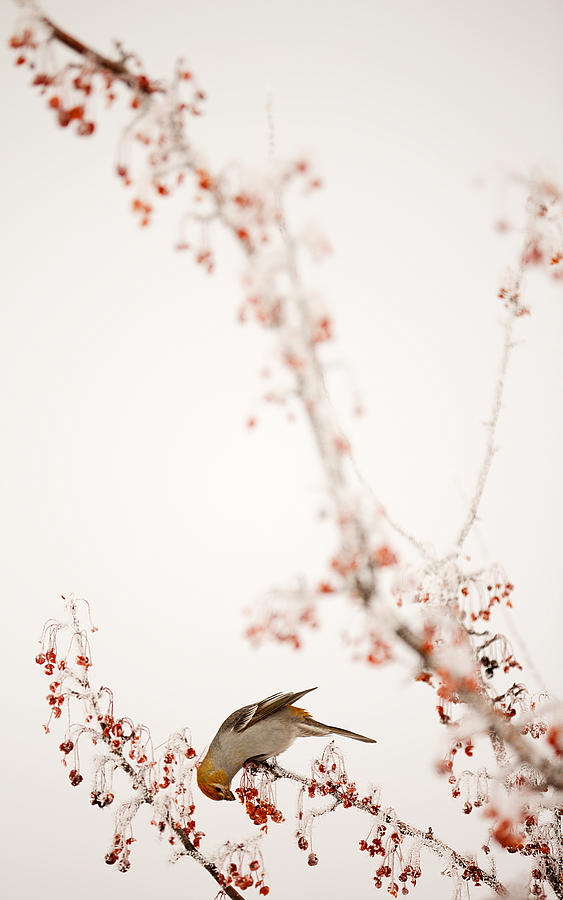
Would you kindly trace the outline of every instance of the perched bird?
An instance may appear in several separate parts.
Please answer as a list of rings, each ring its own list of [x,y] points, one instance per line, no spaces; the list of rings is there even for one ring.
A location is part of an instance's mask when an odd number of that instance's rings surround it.
[[[259,702],[242,707],[231,714],[221,725],[197,771],[197,784],[206,796],[214,800],[235,800],[231,785],[232,777],[249,761],[262,762],[287,750],[297,738],[335,734],[374,744],[374,739],[337,727],[326,725],[315,720],[303,709],[291,705],[316,687],[294,693],[277,693]]]

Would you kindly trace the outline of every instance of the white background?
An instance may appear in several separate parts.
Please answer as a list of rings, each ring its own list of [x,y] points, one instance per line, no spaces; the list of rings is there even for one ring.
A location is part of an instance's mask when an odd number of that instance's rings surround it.
[[[156,741],[188,724],[200,750],[231,710],[275,691],[320,685],[308,706],[318,718],[375,735],[378,745],[345,745],[350,772],[363,788],[376,781],[402,817],[469,851],[480,846],[486,823],[464,816],[432,769],[443,742],[431,692],[394,667],[376,671],[351,663],[339,637],[348,609],[329,603],[322,632],[298,655],[276,645],[254,653],[243,640],[241,609],[302,572],[316,578],[333,551],[333,531],[317,520],[324,501],[321,475],[307,427],[259,403],[272,338],[254,327],[236,324],[242,262],[220,239],[220,270],[210,278],[173,250],[178,216],[161,203],[152,227],[141,231],[130,212],[130,197],[113,174],[121,112],[99,113],[96,137],[82,140],[60,129],[6,48],[0,55],[3,114],[2,461],[4,647],[4,879],[9,896],[53,898],[215,896],[210,877],[189,860],[172,867],[145,821],[138,821],[132,871],[124,877],[102,863],[111,835],[111,812],[90,809],[87,784],[72,790],[58,761],[58,734],[43,737],[46,681],[33,661],[43,620],[62,613],[61,592],[88,597],[97,625],[93,678],[115,689],[118,712],[150,724]],[[74,2],[51,0],[47,12],[61,25],[105,52],[114,36],[142,55],[150,74],[166,78],[179,54],[186,57],[210,97],[206,117],[194,123],[192,135],[214,168],[236,158],[260,167],[268,157],[267,96],[272,95],[278,156],[310,152],[326,185],[308,214],[328,235],[336,251],[315,276],[336,321],[336,341],[324,354],[335,363],[335,388],[362,468],[394,517],[419,537],[445,551],[459,526],[481,454],[501,340],[497,288],[504,268],[513,262],[517,241],[497,235],[493,226],[511,201],[500,186],[505,172],[540,170],[561,177],[563,134],[560,99],[562,6],[557,2],[262,2]],[[515,586],[513,620],[553,694],[562,693],[560,656],[562,557],[562,290],[534,272],[525,289],[532,316],[519,322],[496,457],[483,504],[479,538],[486,559],[501,561]],[[293,791],[283,788],[279,798],[289,823],[274,829],[264,848],[274,896],[373,897],[373,864],[356,848],[368,825],[355,811],[340,811],[315,827],[319,867],[310,871],[292,836]],[[239,805],[200,800],[197,823],[211,835],[209,846],[247,836],[253,829]],[[418,897],[450,896],[451,882],[438,886],[440,867],[425,856]],[[296,745],[283,760],[304,771],[323,742]],[[0,18],[4,46],[11,32],[15,10],[3,3]],[[368,415],[348,421],[354,398],[357,387]],[[251,413],[260,421],[252,432],[244,427]]]

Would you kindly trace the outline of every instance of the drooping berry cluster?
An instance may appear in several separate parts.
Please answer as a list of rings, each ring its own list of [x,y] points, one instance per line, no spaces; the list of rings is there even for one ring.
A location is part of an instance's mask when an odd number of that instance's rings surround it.
[[[403,853],[404,839],[397,827],[382,823],[373,826],[366,839],[362,839],[359,843],[359,849],[366,852],[372,857],[379,856],[383,858],[382,864],[377,868],[373,881],[376,888],[383,888],[384,880],[388,880],[387,890],[393,897],[397,897],[400,889],[403,895],[409,894],[407,883],[409,879],[413,888],[422,874],[420,862],[420,842],[414,841],[407,854]]]
[[[314,592],[308,589],[303,585],[295,589],[271,591],[265,598],[260,611],[253,611],[253,621],[245,630],[245,635],[254,646],[260,646],[265,640],[274,640],[280,643],[289,645],[294,649],[300,649],[303,641],[303,632],[305,628],[313,630],[318,627],[316,604],[317,598]]]
[[[282,812],[277,808],[275,786],[274,780],[269,772],[265,771],[257,773],[255,767],[251,763],[244,767],[239,787],[235,790],[249,817],[255,824],[260,826],[262,831],[266,833],[268,829],[268,819],[276,824],[285,821]]]
[[[259,895],[265,896],[269,894],[270,888],[265,882],[265,870],[263,858],[257,843],[252,841],[245,844],[233,844],[228,841],[218,853],[218,867],[221,873],[220,882],[224,886],[232,885],[236,888],[244,891],[252,887],[256,889]]]
[[[343,754],[333,741],[328,744],[320,758],[313,761],[311,769],[311,778],[308,788],[308,795],[311,799],[316,795],[323,796],[332,795],[337,797],[338,801],[345,808],[350,808],[358,800],[358,793],[355,783],[349,782]]]

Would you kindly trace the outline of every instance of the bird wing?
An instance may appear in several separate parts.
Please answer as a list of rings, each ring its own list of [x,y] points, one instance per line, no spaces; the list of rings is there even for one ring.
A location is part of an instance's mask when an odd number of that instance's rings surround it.
[[[272,715],[282,709],[289,706],[306,694],[316,689],[316,687],[297,692],[281,693],[277,693],[266,698],[256,703],[243,707],[232,714],[230,724],[234,731],[239,733],[254,725],[258,722]]]

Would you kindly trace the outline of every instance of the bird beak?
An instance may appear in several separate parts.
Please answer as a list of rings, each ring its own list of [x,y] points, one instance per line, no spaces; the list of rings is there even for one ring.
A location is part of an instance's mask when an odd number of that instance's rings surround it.
[[[231,790],[225,792],[224,797],[223,799],[229,801],[234,801],[235,797]]]

